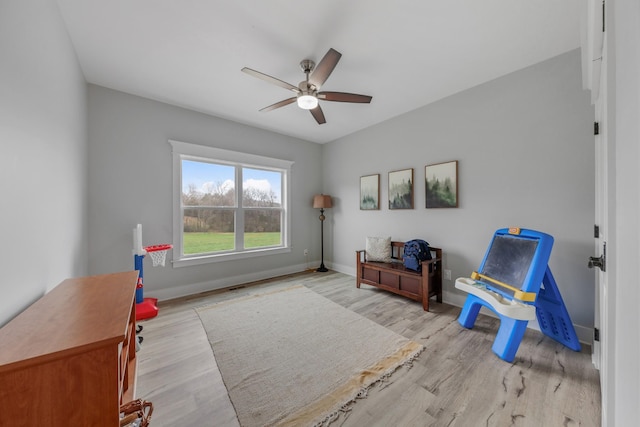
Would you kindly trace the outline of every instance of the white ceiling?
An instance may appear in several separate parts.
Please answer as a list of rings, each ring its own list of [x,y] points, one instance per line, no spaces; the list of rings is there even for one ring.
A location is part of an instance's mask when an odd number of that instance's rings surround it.
[[[57,0],[87,82],[96,84],[314,142],[325,143],[490,80],[579,47],[580,41],[578,0],[177,0]],[[321,101],[327,123],[319,126],[310,114],[294,104],[262,114],[259,109],[292,96],[291,92],[241,72],[241,68],[247,66],[295,85],[305,79],[298,63],[303,59],[320,60],[331,47],[342,53],[342,58],[322,89],[372,95],[372,104],[351,104]]]

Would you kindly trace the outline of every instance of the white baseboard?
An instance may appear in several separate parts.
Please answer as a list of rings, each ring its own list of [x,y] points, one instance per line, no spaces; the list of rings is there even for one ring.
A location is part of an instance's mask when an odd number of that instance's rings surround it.
[[[161,301],[177,298],[230,287],[247,283],[300,272],[307,270],[307,264],[299,264],[291,266],[269,270],[255,272],[246,274],[190,284],[186,285],[181,285],[168,288],[154,290],[145,288],[145,297],[156,298]]]
[[[334,263],[331,263],[329,267],[332,270],[348,275],[355,277],[355,268],[352,266],[343,265]]]

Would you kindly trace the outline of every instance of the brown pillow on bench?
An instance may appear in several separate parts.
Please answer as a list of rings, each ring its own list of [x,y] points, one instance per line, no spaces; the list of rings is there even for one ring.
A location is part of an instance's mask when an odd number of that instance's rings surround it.
[[[391,254],[391,237],[367,237],[365,251],[366,249],[366,260],[376,262],[392,262]]]

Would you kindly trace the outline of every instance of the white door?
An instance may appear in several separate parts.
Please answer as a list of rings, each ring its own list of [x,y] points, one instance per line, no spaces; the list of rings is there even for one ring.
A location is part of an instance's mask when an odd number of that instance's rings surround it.
[[[606,269],[606,247],[609,230],[608,205],[608,145],[607,134],[608,128],[607,115],[607,64],[606,29],[604,25],[605,4],[600,0],[588,0],[584,4],[583,24],[586,30],[583,34],[582,48],[583,60],[583,77],[587,88],[591,90],[592,99],[595,109],[595,120],[598,126],[598,131],[595,137],[595,206],[594,255],[588,262],[593,267],[596,278],[594,318],[594,338],[592,350],[592,360],[595,367],[600,370],[602,421],[606,420],[608,375],[607,351],[609,338],[607,333],[608,281]]]
[[[593,266],[596,279],[594,326],[594,336],[592,360],[595,367],[601,371],[601,386],[604,386],[603,379],[606,364],[603,364],[601,348],[606,348],[607,335],[600,333],[606,330],[605,324],[607,317],[607,293],[606,248],[608,232],[608,170],[607,165],[608,155],[606,101],[606,88],[602,87],[600,91],[600,95],[595,105],[595,118],[598,125],[599,134],[595,136],[595,166],[596,170],[595,195],[595,224],[594,235],[595,239],[594,258],[588,263]],[[606,74],[606,70],[603,70],[603,78]]]

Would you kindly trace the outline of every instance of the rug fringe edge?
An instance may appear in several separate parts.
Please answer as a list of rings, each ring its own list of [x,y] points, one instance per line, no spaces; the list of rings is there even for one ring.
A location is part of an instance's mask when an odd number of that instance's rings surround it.
[[[399,369],[403,367],[410,369],[413,365],[413,363],[426,348],[424,346],[420,345],[419,349],[415,351],[404,361],[390,368],[369,384],[364,386],[349,399],[337,410],[331,412],[322,419],[314,423],[312,427],[324,427],[328,426],[339,419],[341,414],[351,411],[358,399],[363,399],[367,397],[369,391],[376,385],[380,386],[385,382]]]

